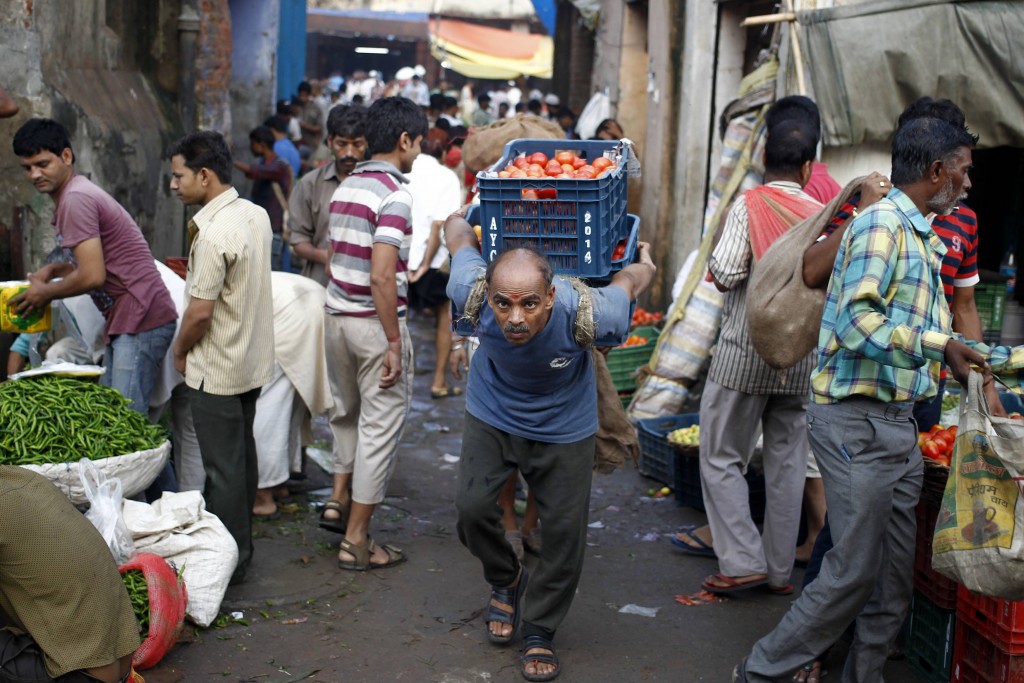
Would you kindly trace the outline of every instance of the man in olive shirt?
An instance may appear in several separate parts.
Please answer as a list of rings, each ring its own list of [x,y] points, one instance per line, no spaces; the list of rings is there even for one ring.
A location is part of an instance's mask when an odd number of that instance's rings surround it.
[[[347,106],[337,106],[332,109],[327,120],[327,143],[334,157],[334,162],[323,166],[303,176],[296,185],[289,200],[289,218],[290,242],[297,256],[305,260],[301,274],[327,286],[329,279],[326,270],[328,250],[330,203],[333,193],[359,162],[365,159],[367,144],[364,132],[366,109],[357,105]]]
[[[62,683],[113,683],[129,680],[132,655],[140,644],[139,627],[115,561],[101,535],[52,483],[42,476],[19,466],[0,465],[0,578],[0,681],[46,681],[59,678]]]
[[[231,582],[242,581],[252,556],[251,515],[258,484],[258,460],[252,431],[256,405],[262,386],[272,380],[274,363],[273,316],[270,267],[272,234],[267,211],[240,197],[230,183],[232,160],[225,140],[218,132],[200,131],[178,140],[169,151],[172,177],[170,187],[185,204],[202,206],[188,226],[192,240],[186,284],[186,307],[173,349],[175,368],[185,376],[196,433],[207,477],[204,492],[207,509],[220,518],[238,543],[239,563]]]

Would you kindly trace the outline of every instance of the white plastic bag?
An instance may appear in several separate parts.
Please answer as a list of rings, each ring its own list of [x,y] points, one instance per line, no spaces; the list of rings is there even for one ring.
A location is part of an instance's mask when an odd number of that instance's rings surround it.
[[[90,506],[85,516],[97,529],[110,549],[118,565],[123,564],[135,555],[135,545],[122,516],[123,499],[121,481],[116,478],[108,478],[87,458],[82,458],[79,463],[79,472],[85,494]]]

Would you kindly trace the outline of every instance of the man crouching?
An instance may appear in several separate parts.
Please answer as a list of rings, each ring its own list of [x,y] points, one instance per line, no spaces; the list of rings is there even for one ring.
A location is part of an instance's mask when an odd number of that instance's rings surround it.
[[[639,244],[639,262],[618,272],[607,287],[597,289],[562,278],[556,279],[544,254],[523,248],[503,252],[488,265],[483,260],[473,228],[456,213],[445,224],[445,239],[453,257],[447,293],[457,309],[473,322],[481,344],[473,359],[467,391],[467,409],[456,497],[459,539],[483,565],[484,575],[492,590],[485,617],[489,641],[500,645],[512,642],[520,621],[524,621],[521,672],[528,681],[550,681],[561,670],[552,643],[556,629],[568,612],[580,577],[585,547],[591,478],[598,425],[596,383],[590,348],[594,338],[627,333],[630,322],[630,302],[648,288],[655,271],[647,243]],[[519,468],[538,503],[545,538],[532,582],[503,534],[498,496],[510,473]]]

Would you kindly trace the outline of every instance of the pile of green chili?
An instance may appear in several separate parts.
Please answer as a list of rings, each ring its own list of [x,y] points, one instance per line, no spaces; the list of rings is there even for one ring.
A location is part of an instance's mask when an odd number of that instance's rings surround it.
[[[95,460],[156,448],[167,439],[166,431],[160,426],[151,424],[146,416],[129,408],[129,401],[116,390],[78,379],[46,375],[0,383],[0,463],[13,465],[75,462],[85,457]]]
[[[150,619],[150,609],[147,583],[142,571],[134,569],[123,572],[122,578],[129,595],[133,611],[140,625],[140,633],[143,640],[147,637]]]

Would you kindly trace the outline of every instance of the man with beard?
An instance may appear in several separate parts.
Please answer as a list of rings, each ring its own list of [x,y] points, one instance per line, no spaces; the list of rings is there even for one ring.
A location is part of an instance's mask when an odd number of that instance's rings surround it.
[[[457,309],[475,324],[481,347],[474,355],[468,385],[465,424],[456,497],[458,538],[481,563],[492,593],[484,616],[488,640],[499,645],[511,643],[522,620],[524,641],[519,668],[526,681],[550,681],[561,672],[552,641],[573,600],[582,570],[596,433],[598,428],[596,382],[590,347],[593,339],[627,332],[630,302],[647,289],[655,273],[648,243],[639,243],[639,262],[621,269],[606,287],[595,289],[554,276],[547,258],[539,251],[522,247],[503,252],[486,265],[474,231],[462,217],[455,213],[445,223],[445,238],[453,257],[447,293]],[[532,582],[505,535],[497,499],[510,474],[518,468],[536,496],[544,537],[539,560]]]
[[[822,653],[856,619],[855,635],[842,676],[842,681],[880,681],[890,644],[903,624],[912,589],[916,507],[921,489],[923,468],[912,414],[914,401],[934,395],[942,362],[946,361],[956,379],[966,385],[971,363],[984,369],[987,383],[993,381],[986,358],[952,334],[951,315],[942,291],[939,269],[946,248],[925,217],[929,212],[947,216],[970,188],[971,151],[977,140],[966,128],[930,117],[908,122],[895,133],[892,150],[892,191],[854,218],[836,255],[819,335],[817,366],[811,377],[812,400],[807,413],[809,439],[824,481],[834,547],[825,557],[820,576],[808,586],[773,631],[756,643],[751,654],[733,671],[733,681],[769,682],[789,675]]]
[[[327,124],[328,135],[326,142],[334,157],[334,163],[327,164],[303,176],[296,185],[289,200],[289,218],[290,242],[297,256],[304,260],[301,274],[327,286],[329,279],[327,274],[330,204],[331,198],[341,183],[365,157],[367,146],[364,130],[366,109],[357,105],[333,107],[328,117]]]

